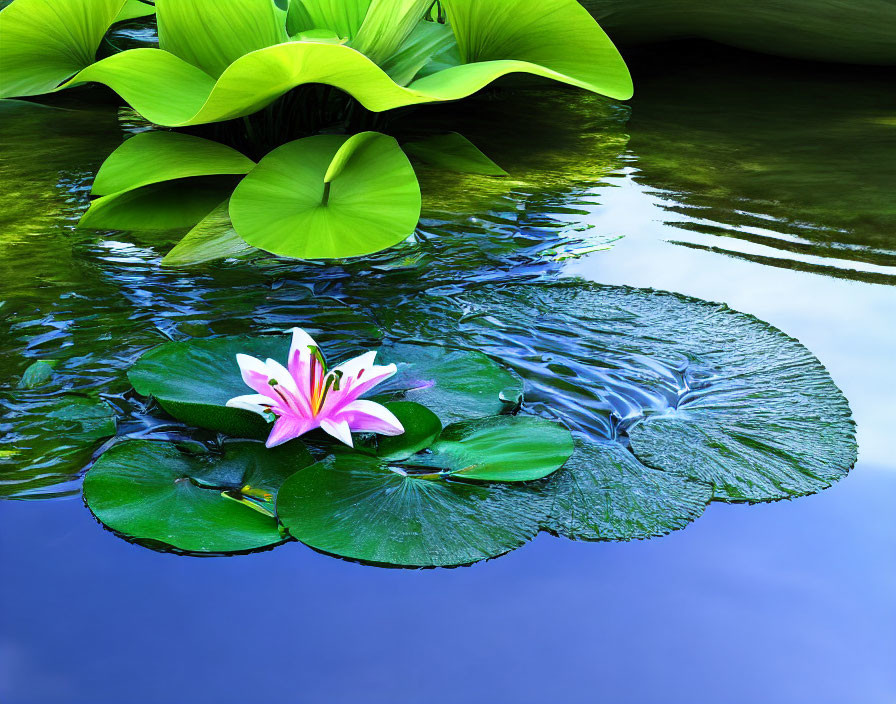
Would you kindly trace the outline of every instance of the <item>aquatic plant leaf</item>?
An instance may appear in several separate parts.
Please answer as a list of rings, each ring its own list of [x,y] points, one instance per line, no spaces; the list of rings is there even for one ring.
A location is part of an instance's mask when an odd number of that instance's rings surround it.
[[[645,464],[713,485],[715,499],[730,501],[769,501],[817,492],[848,473],[856,458],[854,427],[848,403],[823,366],[803,345],[765,322],[714,303],[663,292],[570,282],[561,284],[496,287],[459,296],[455,321],[434,326],[435,317],[427,309],[425,331],[403,324],[411,310],[396,311],[395,321],[383,321],[397,334],[436,339],[497,354],[528,376],[527,401],[544,406],[574,430],[609,438],[629,436],[634,455]],[[417,305],[433,305],[423,299]]]
[[[327,135],[315,136],[291,142],[276,149],[263,158],[235,189],[230,204],[230,214],[235,230],[251,245],[278,255],[302,259],[341,258],[365,255],[393,246],[414,233],[420,214],[421,196],[415,173],[407,158],[393,138],[377,134],[349,137]],[[351,145],[350,149],[340,152],[345,143]]]
[[[523,381],[480,352],[454,350],[435,345],[421,345],[398,343],[382,347],[380,351],[380,363],[395,363],[398,368],[396,375],[376,388],[378,397],[400,399],[420,403],[436,413],[445,425],[460,421],[497,415],[519,407],[523,394]]]
[[[287,477],[313,461],[303,444],[295,442],[269,450],[259,443],[242,442],[225,444],[223,454],[186,454],[171,443],[144,441],[129,441],[114,446],[102,455],[86,475],[84,482],[84,499],[96,518],[113,530],[137,540],[157,542],[193,553],[241,552],[275,545],[285,541],[272,512],[275,495]]]
[[[402,460],[430,447],[442,432],[442,424],[438,417],[431,410],[420,404],[411,402],[397,401],[384,404],[400,421],[405,430],[403,434],[395,436],[375,435],[365,444],[356,447],[373,451],[379,459],[386,461],[395,461]]]
[[[203,219],[232,193],[235,182],[235,178],[223,176],[173,180],[154,184],[101,197],[91,202],[90,206],[79,222],[78,227],[107,230],[132,230],[136,231],[167,230],[191,228]]]
[[[65,484],[72,481],[85,466],[99,442],[114,435],[116,431],[116,416],[113,408],[103,400],[66,394],[48,398],[42,403],[29,402],[25,411],[0,400],[0,408],[8,418],[9,423],[0,437],[0,496],[18,498],[39,498],[75,493],[78,488]]]
[[[125,0],[124,4],[115,19],[115,23],[128,21],[140,18],[151,16],[155,14],[155,7],[151,4],[137,0]]]
[[[32,389],[47,383],[52,379],[56,362],[53,360],[39,360],[28,366],[19,382],[18,387],[25,389]]]
[[[277,498],[277,516],[294,538],[318,550],[356,560],[407,567],[450,566],[468,564],[502,554],[521,546],[536,534],[545,515],[543,505],[523,484],[466,482],[439,477],[427,479],[395,472],[380,460],[357,454],[336,456],[297,472],[284,483]]]
[[[237,59],[253,51],[289,40],[284,19],[272,0],[156,0],[156,10],[160,48],[203,70],[212,77],[218,77]]]
[[[384,71],[399,85],[404,86],[411,82],[426,66],[433,63],[437,58],[456,44],[453,32],[447,25],[429,21],[418,23],[399,48],[380,64]]]
[[[672,473],[646,467],[637,460],[629,450],[614,442],[597,442],[585,440],[578,442],[571,458],[563,468],[551,476],[543,486],[542,495],[549,504],[549,517],[542,526],[552,533],[575,540],[600,541],[621,541],[657,537],[683,528],[701,515],[712,497],[712,487],[708,484]]]
[[[116,19],[126,0],[16,0],[0,11],[0,98],[36,95],[51,91],[82,69],[95,61],[96,52],[106,32]]]
[[[184,237],[161,261],[161,266],[191,266],[232,257],[240,257],[256,250],[246,243],[235,231],[230,220],[229,199],[217,207],[190,230]]]
[[[447,427],[426,454],[412,458],[411,462],[441,470],[459,478],[482,481],[525,482],[543,478],[560,469],[573,454],[573,439],[568,429],[557,423],[530,416],[498,416],[453,424]]]
[[[103,196],[152,184],[181,178],[218,175],[242,175],[248,173],[256,163],[230,147],[213,141],[175,132],[161,131],[141,132],[128,139],[105,160],[95,178],[91,194]]]
[[[349,40],[353,39],[363,23],[371,4],[371,0],[291,0],[289,9],[288,26],[291,35],[306,29],[327,29],[333,31],[339,36]]]
[[[351,44],[354,48],[379,65],[396,53],[418,24],[422,22],[425,13],[432,4],[432,0],[372,0],[364,20]]]
[[[235,436],[262,439],[270,432],[270,426],[259,415],[243,409],[226,407],[227,400],[248,393],[239,371],[235,355],[242,353],[265,359],[286,360],[291,340],[289,335],[254,337],[226,337],[167,343],[146,352],[128,372],[129,379],[138,393],[155,398],[165,411],[186,424]],[[412,345],[398,345],[383,348],[377,358],[378,365],[398,362],[398,374],[375,388],[378,402],[407,401],[419,403],[430,409],[445,423],[497,414],[518,402],[523,390],[520,380],[481,354]],[[513,400],[510,404],[501,401],[502,391]],[[359,351],[345,350],[346,357]]]
[[[408,155],[433,166],[463,173],[473,173],[494,176],[508,176],[507,172],[491,160],[465,137],[454,131],[440,135],[434,135],[421,140],[416,140],[404,143],[402,147]]]

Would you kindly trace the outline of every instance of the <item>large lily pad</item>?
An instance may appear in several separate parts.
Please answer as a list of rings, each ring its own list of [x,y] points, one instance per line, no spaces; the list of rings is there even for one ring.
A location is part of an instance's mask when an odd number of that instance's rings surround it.
[[[287,477],[312,462],[310,455],[301,443],[295,442],[270,450],[259,443],[240,442],[226,445],[223,456],[215,454],[187,455],[171,443],[132,441],[117,445],[102,455],[84,478],[84,495],[88,506],[98,519],[113,530],[135,539],[160,543],[193,553],[239,552],[275,545],[285,540],[272,513],[265,513],[266,505],[272,509],[276,494]]]
[[[527,377],[526,401],[560,418],[572,428],[606,440],[630,434],[633,453],[646,464],[714,485],[716,499],[734,501],[766,501],[817,492],[848,473],[857,455],[849,404],[822,365],[803,345],[764,322],[721,305],[669,293],[573,282],[547,285],[521,285],[477,291],[459,298],[455,313],[437,329],[430,314],[432,301],[420,300],[419,315],[408,308],[395,313],[396,334],[428,336],[498,354]]]
[[[420,403],[435,412],[445,425],[459,421],[496,415],[515,408],[522,401],[523,381],[515,374],[501,367],[484,354],[473,351],[450,350],[440,346],[398,343],[385,346],[381,349],[380,363],[396,363],[398,371],[394,377],[377,388],[377,394]]]
[[[228,399],[248,393],[236,363],[236,354],[243,353],[264,359],[272,358],[285,363],[291,339],[288,335],[276,336],[214,338],[164,344],[145,353],[129,372],[129,378],[138,393],[155,398],[166,411],[186,424],[240,437],[264,438],[271,428],[260,416],[246,410],[226,407]],[[483,355],[413,345],[387,347],[378,364],[407,360],[395,377],[374,390],[380,400],[399,400],[412,401],[427,406],[446,423],[458,418],[475,418],[498,413],[505,406],[500,397],[502,391],[517,399],[521,393],[521,382]],[[358,351],[331,347],[324,336],[322,343],[334,359]]]
[[[318,550],[366,562],[412,567],[452,566],[472,563],[508,552],[524,544],[536,534],[545,515],[544,505],[530,489],[518,484],[466,482],[438,477],[423,478],[394,471],[386,464],[374,458],[356,454],[335,457],[297,472],[281,488],[277,502],[277,514],[292,536]]]
[[[234,228],[244,240],[253,246],[279,255],[302,259],[353,257],[373,253],[397,244],[413,234],[420,215],[421,195],[414,169],[394,138],[371,132],[353,136],[321,135],[293,141],[272,151],[240,182],[232,196],[229,211]]]
[[[543,495],[550,506],[548,519],[542,527],[553,533],[576,540],[603,541],[620,541],[660,536],[682,528],[701,515],[712,496],[712,487],[708,484],[669,472],[665,472],[644,466],[626,448],[615,442],[595,442],[587,440],[578,443],[574,454],[565,467],[550,477],[544,485]]]

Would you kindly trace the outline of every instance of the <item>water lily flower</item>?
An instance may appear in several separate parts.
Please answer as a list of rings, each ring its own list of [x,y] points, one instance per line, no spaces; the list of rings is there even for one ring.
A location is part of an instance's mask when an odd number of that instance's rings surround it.
[[[298,437],[318,427],[347,445],[353,446],[352,432],[370,432],[393,436],[405,433],[402,424],[384,405],[359,398],[380,383],[394,375],[397,370],[394,364],[375,366],[376,351],[371,351],[328,370],[321,349],[304,330],[294,327],[286,368],[274,359],[261,360],[243,353],[236,356],[243,380],[257,393],[231,398],[226,405],[255,412],[275,423],[265,445],[271,448]]]

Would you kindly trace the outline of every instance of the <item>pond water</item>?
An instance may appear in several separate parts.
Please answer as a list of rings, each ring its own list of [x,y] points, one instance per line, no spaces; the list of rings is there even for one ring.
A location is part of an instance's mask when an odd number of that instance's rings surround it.
[[[512,173],[512,182],[424,172],[424,220],[415,242],[345,266],[295,265],[264,258],[179,270],[160,269],[158,262],[178,237],[76,230],[96,167],[140,123],[111,103],[88,109],[77,95],[49,108],[10,103],[0,107],[0,350],[4,367],[0,385],[0,494],[24,499],[0,502],[0,701],[12,704],[141,701],[241,702],[252,696],[300,702],[664,702],[890,703],[896,699],[896,483],[891,408],[896,386],[896,109],[891,72],[798,65],[700,48],[675,61],[663,57],[661,70],[636,65],[637,97],[626,106],[568,91],[491,95],[449,111],[423,111],[423,119],[453,125]],[[847,477],[815,496],[751,506],[712,503],[700,520],[663,538],[627,543],[577,543],[545,534],[504,557],[457,570],[390,570],[346,562],[294,545],[246,556],[200,559],[147,550],[105,531],[82,504],[78,472],[91,455],[40,434],[48,398],[99,392],[120,412],[119,435],[180,438],[187,431],[148,412],[123,373],[143,351],[166,340],[285,329],[295,324],[375,338],[382,320],[424,320],[421,296],[455,302],[469,289],[513,281],[572,279],[665,290],[725,304],[774,325],[802,342],[824,364],[850,403],[857,426],[859,462]],[[34,359],[59,360],[50,385],[17,391],[18,377]],[[566,387],[534,376],[540,398],[569,399]],[[573,341],[557,355],[573,359]]]

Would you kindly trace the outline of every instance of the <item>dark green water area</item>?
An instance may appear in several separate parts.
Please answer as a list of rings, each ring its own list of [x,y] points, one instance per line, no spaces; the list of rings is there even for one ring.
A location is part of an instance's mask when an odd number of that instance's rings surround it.
[[[74,91],[47,104],[0,100],[0,499],[0,666],[0,702],[15,704],[188,701],[224,704],[258,697],[291,702],[528,702],[888,704],[896,700],[896,471],[892,423],[896,381],[896,99],[892,69],[840,68],[756,57],[706,45],[667,45],[633,57],[637,96],[626,105],[573,91],[501,89],[452,107],[420,109],[407,119],[460,131],[511,174],[506,180],[422,170],[423,219],[414,238],[379,255],[337,263],[296,263],[257,253],[188,268],[161,268],[160,260],[183,233],[100,232],[77,229],[96,169],[124,139],[149,127],[101,92]],[[222,452],[220,435],[183,425],[134,388],[127,372],[146,351],[165,343],[277,334],[303,326],[337,353],[412,343],[483,353],[523,380],[522,415],[562,422],[576,437],[571,461],[547,479],[494,489],[449,484],[405,506],[409,519],[446,528],[441,542],[388,549],[402,526],[377,522],[377,500],[394,490],[334,467],[305,474],[295,496],[340,495],[340,549],[306,502],[286,522],[316,550],[290,540],[260,517],[213,536],[182,534],[184,550],[162,545],[152,519],[137,542],[98,523],[132,526],[144,516],[107,517],[100,480],[82,496],[83,474],[104,451],[125,471],[151,463],[164,510],[183,504],[232,515],[202,487],[204,454]],[[225,445],[220,477],[260,446]],[[200,477],[183,496],[164,495],[168,474]],[[456,569],[383,569],[384,564],[477,563]],[[366,530],[382,538],[373,548],[354,538]],[[220,555],[200,560],[197,545]]]

